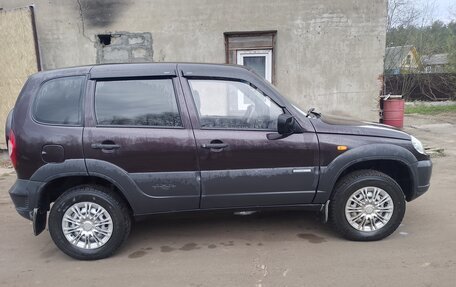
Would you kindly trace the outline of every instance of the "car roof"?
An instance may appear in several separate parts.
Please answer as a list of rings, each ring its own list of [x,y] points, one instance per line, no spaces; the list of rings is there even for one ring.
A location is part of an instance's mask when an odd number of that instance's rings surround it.
[[[142,77],[168,77],[177,76],[178,71],[187,78],[205,78],[228,79],[245,81],[257,87],[271,97],[275,102],[281,106],[285,106],[285,102],[281,98],[277,96],[279,94],[274,87],[247,67],[238,65],[201,63],[186,63],[182,62],[166,63],[161,62],[159,63],[134,63],[112,64],[103,64],[63,68],[40,72],[31,76],[41,82],[54,78],[70,76],[85,75],[89,75],[90,79],[108,79]]]
[[[109,64],[102,64],[81,66],[61,68],[39,72],[33,75],[33,77],[51,78],[68,76],[86,74],[90,74],[90,78],[95,79],[104,78],[108,78],[148,76],[175,76],[178,68],[182,69],[185,76],[221,76],[238,75],[248,73],[250,69],[246,67],[237,65],[200,63],[179,63],[181,62],[165,63],[131,63]]]

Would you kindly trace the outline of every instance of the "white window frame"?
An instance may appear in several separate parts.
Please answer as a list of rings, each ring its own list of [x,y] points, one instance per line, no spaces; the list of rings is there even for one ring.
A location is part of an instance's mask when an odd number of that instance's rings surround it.
[[[238,50],[237,53],[237,64],[240,65],[244,65],[244,57],[250,57],[254,56],[261,57],[265,57],[266,61],[265,62],[265,79],[271,83],[272,81],[272,51],[273,50],[270,49],[266,50]]]
[[[252,50],[238,50],[237,53],[237,64],[240,65],[244,65],[244,57],[250,57],[254,56],[261,57],[265,57],[265,79],[271,83],[272,81],[272,50],[268,49],[269,50],[254,50],[250,49]],[[248,104],[246,104],[244,100],[244,96],[242,93],[238,92],[238,109],[241,110],[246,110],[248,106]]]

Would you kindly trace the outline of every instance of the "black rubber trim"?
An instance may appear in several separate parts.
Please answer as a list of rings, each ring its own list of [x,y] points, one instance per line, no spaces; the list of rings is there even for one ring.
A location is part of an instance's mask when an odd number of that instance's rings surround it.
[[[39,182],[27,180],[17,179],[13,186],[10,188],[9,193],[12,200],[18,213],[25,218],[32,221],[32,213],[35,208],[39,207],[39,191],[43,184],[42,182]]]
[[[47,164],[42,166],[32,175],[30,179],[31,181],[48,182],[54,179],[69,176],[87,176],[88,174],[85,163],[85,159],[68,159],[61,163],[55,163]]]
[[[403,164],[409,168],[410,173],[414,178],[413,182],[415,183],[417,178],[417,172],[412,166],[417,163],[417,159],[411,152],[404,148],[393,144],[372,144],[368,145],[365,145],[349,150],[336,158],[327,166],[320,168],[321,173],[316,195],[312,203],[324,203],[330,199],[331,194],[338,179],[344,170],[357,163],[374,160],[393,160]],[[416,184],[413,188],[415,189]]]

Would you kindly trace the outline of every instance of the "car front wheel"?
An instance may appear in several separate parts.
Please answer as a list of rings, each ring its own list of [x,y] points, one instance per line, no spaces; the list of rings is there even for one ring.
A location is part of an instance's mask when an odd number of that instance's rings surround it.
[[[331,221],[339,233],[347,239],[361,241],[370,241],[383,239],[393,233],[401,223],[405,212],[405,199],[401,187],[392,178],[385,174],[374,170],[360,170],[349,174],[340,180],[336,186],[335,194],[330,203],[329,215]]]

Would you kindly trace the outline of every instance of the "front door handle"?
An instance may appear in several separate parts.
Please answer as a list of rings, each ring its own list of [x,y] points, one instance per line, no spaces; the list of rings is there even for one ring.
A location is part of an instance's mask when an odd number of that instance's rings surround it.
[[[209,149],[214,152],[219,152],[223,150],[223,149],[228,147],[228,144],[227,144],[220,140],[216,139],[217,140],[213,140],[208,144],[202,144],[201,147],[205,149]]]

